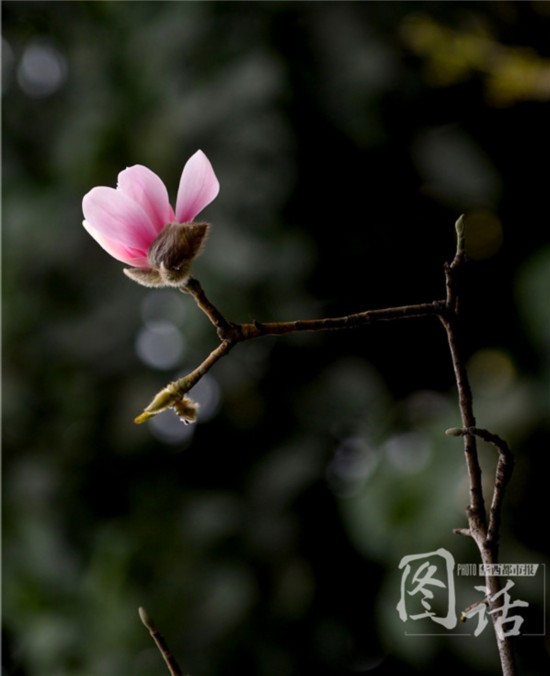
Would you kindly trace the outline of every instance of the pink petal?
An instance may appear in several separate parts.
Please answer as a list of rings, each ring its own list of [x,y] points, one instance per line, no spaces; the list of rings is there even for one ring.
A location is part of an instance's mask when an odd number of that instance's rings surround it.
[[[107,187],[96,187],[84,196],[82,206],[85,219],[93,229],[108,240],[117,242],[127,248],[131,248],[146,252],[157,234],[157,229],[147,214],[138,203],[120,191]]]
[[[116,259],[131,266],[140,268],[149,267],[147,256],[147,252],[129,248],[118,242],[110,239],[106,237],[93,228],[85,219],[82,224],[87,231],[100,245],[104,250]]]
[[[215,199],[219,191],[219,184],[211,165],[205,154],[199,149],[187,162],[182,173],[178,191],[176,207],[176,221],[182,223],[192,221],[197,214]]]
[[[138,203],[148,216],[158,234],[164,225],[175,220],[175,215],[169,203],[168,192],[163,182],[156,174],[146,167],[141,165],[134,165],[119,173],[117,189]]]

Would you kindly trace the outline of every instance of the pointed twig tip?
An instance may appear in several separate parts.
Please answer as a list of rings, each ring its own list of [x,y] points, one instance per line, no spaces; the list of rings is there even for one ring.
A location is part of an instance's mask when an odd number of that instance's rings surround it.
[[[141,424],[147,421],[153,417],[155,415],[147,411],[144,411],[134,419],[134,423],[137,424]]]
[[[449,436],[458,437],[464,436],[468,432],[462,428],[452,427],[454,428],[449,428],[445,431],[445,435]]]
[[[147,629],[153,629],[154,627],[153,621],[151,617],[145,608],[140,606],[138,609],[138,612],[140,619]]]
[[[465,222],[466,218],[465,214],[462,214],[455,223],[455,228],[457,239],[457,255],[464,255],[465,249],[465,234],[466,224]]]

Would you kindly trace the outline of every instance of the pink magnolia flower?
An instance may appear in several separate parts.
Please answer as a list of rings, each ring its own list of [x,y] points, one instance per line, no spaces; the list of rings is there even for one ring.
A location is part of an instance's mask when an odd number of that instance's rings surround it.
[[[175,212],[170,205],[167,190],[161,179],[144,165],[134,165],[119,173],[117,188],[95,187],[84,196],[82,206],[85,219],[83,225],[90,235],[114,258],[133,267],[123,271],[135,281],[148,286],[181,286],[189,276],[190,262],[201,252],[208,230],[208,224],[192,222],[196,215],[215,199],[219,191],[219,184],[211,165],[205,154],[200,149],[187,161],[180,179]]]

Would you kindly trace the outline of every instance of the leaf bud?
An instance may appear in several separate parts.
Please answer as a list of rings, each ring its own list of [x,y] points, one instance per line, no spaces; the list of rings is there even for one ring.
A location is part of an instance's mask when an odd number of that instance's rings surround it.
[[[449,428],[445,431],[445,435],[449,436],[458,437],[464,436],[467,434],[466,429],[462,428],[452,427],[454,428]]]

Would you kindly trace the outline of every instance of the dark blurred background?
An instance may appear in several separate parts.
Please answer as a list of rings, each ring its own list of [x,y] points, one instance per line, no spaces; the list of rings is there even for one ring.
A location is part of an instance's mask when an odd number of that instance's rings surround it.
[[[167,672],[136,613],[141,604],[153,615],[185,671],[193,676],[249,675],[439,674],[453,666],[464,673],[499,674],[493,635],[408,637],[397,613],[402,556],[444,547],[460,562],[478,562],[474,544],[450,531],[465,524],[467,489],[461,441],[442,434],[460,421],[444,332],[434,319],[379,325],[352,332],[266,338],[236,347],[191,393],[202,405],[199,423],[185,427],[169,412],[140,427],[132,420],[167,382],[195,367],[218,342],[213,329],[189,298],[170,290],[150,291],[134,284],[82,228],[81,198],[94,185],[115,185],[119,170],[142,163],[162,177],[174,202],[181,168],[199,147],[209,156],[222,186],[218,198],[203,214],[213,225],[208,247],[193,269],[213,301],[232,321],[309,319],[444,297],[443,263],[454,255],[454,220],[466,211],[471,262],[465,289],[466,349],[479,423],[509,440],[518,462],[504,507],[501,561],[548,563],[548,455],[550,437],[550,271],[549,198],[550,2],[3,2],[3,142],[4,674],[12,676],[152,676]],[[548,643],[542,624],[545,600],[540,588],[523,584],[520,597],[528,601],[532,635],[515,639],[521,675],[548,673]],[[495,450],[481,443],[482,464],[491,473]]]

